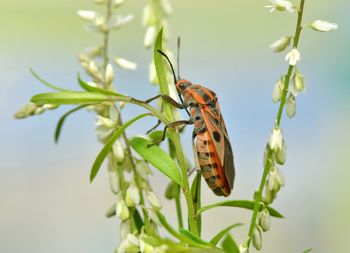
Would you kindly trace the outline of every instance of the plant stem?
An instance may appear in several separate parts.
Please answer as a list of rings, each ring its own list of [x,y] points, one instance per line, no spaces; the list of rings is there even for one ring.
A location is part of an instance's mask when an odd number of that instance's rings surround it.
[[[103,67],[104,71],[105,71],[109,61],[108,51],[109,41],[109,36],[110,32],[109,29],[106,29],[104,32],[103,52]],[[107,3],[106,24],[108,22],[112,16],[112,0],[108,0]]]
[[[175,196],[175,202],[177,214],[178,224],[179,228],[183,228],[183,223],[182,210],[180,198],[180,195],[176,195],[178,196]]]
[[[259,188],[255,195],[255,200],[254,209],[251,220],[248,235],[248,248],[249,248],[254,230],[257,218],[258,213],[260,209],[262,194],[264,188],[270,165],[270,161],[272,157],[272,152],[270,148],[268,148],[268,152],[266,157],[266,161],[264,167],[263,174],[261,179]],[[278,111],[276,119],[276,126],[280,126],[282,115],[288,91],[290,79],[295,66],[289,65],[288,70],[286,76],[285,74],[284,87],[282,93],[282,97],[280,102]],[[297,22],[296,29],[293,42],[293,48],[297,48],[298,46],[300,35],[302,30],[302,26],[301,24],[303,15],[305,0],[300,0],[300,6],[298,12],[298,17]]]

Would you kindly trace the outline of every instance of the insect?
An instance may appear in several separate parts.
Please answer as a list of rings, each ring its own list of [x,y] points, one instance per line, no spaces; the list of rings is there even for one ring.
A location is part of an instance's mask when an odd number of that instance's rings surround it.
[[[200,85],[191,83],[190,81],[184,79],[176,78],[175,72],[172,63],[166,54],[159,50],[157,51],[167,59],[173,73],[174,81],[181,103],[177,102],[170,97],[165,95],[159,95],[146,101],[149,102],[156,98],[161,96],[175,107],[186,110],[191,119],[187,120],[175,121],[166,126],[163,133],[163,137],[158,143],[164,139],[167,127],[173,127],[185,124],[193,124],[192,143],[195,159],[196,167],[204,178],[209,186],[216,195],[221,196],[228,196],[233,188],[235,173],[233,152],[231,146],[224,121],[222,116],[216,94],[211,90]]]

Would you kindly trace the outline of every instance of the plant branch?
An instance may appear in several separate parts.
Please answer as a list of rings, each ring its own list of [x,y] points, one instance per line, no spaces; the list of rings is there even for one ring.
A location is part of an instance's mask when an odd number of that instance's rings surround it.
[[[267,155],[262,177],[261,179],[259,188],[255,195],[255,200],[254,209],[251,220],[248,235],[248,248],[249,248],[256,223],[258,213],[260,209],[262,194],[268,173],[272,156],[272,152],[269,147]],[[282,97],[280,102],[278,111],[276,119],[276,125],[279,126],[281,121],[283,109],[285,104],[289,86],[290,79],[295,66],[289,65],[288,70],[286,76],[285,74],[284,87],[282,93]],[[295,34],[293,44],[293,48],[297,48],[298,46],[300,36],[302,29],[301,23],[302,21],[305,0],[300,0],[300,6],[298,12],[298,16]]]

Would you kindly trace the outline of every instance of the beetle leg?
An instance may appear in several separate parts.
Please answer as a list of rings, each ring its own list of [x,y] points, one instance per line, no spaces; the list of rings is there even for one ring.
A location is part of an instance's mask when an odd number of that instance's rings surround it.
[[[177,126],[186,124],[188,125],[193,124],[193,121],[191,120],[178,120],[180,121],[175,121],[170,123],[164,127],[163,134],[161,139],[150,144],[148,144],[148,147],[159,144],[160,143],[164,140],[166,136],[166,132],[168,128],[173,128]]]

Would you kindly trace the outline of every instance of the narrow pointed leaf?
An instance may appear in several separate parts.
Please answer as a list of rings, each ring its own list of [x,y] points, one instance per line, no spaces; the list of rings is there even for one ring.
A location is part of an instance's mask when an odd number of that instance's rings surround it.
[[[127,122],[122,126],[114,131],[109,139],[96,158],[91,170],[90,175],[90,181],[91,183],[97,174],[104,160],[112,148],[112,147],[115,142],[121,135],[125,130],[128,127],[136,121],[144,117],[149,116],[151,115],[147,113],[146,114],[142,114],[132,119]]]
[[[188,238],[193,241],[198,243],[201,244],[209,246],[213,246],[210,243],[205,241],[191,232],[183,228],[180,228],[179,230],[180,234]]]
[[[131,139],[130,144],[133,148],[141,157],[154,166],[154,167],[167,176],[172,180],[182,186],[182,177],[178,167],[174,160],[163,150],[159,147],[154,145],[149,147],[147,145],[151,143],[147,139],[140,137],[135,137]]]
[[[302,252],[305,253],[309,253],[313,250],[312,249],[313,248],[308,249]]]
[[[252,210],[254,210],[254,201],[246,200],[229,200],[227,201],[219,202],[211,205],[205,206],[199,209],[198,212],[199,214],[211,209],[214,208],[222,206],[231,207],[237,207]],[[265,207],[269,210],[270,215],[277,218],[283,218],[285,217],[276,210],[268,206]]]
[[[115,92],[103,89],[99,87],[95,87],[90,85],[81,79],[79,73],[78,76],[78,82],[83,89],[89,92],[93,92],[102,94],[106,95],[117,96],[122,96],[122,95]]]
[[[31,98],[31,102],[38,104],[89,104],[100,103],[105,101],[109,101],[111,99],[107,96],[102,94],[97,93],[83,92],[72,91],[70,92],[53,92],[37,94]]]
[[[227,227],[221,231],[210,240],[210,243],[215,246],[219,243],[219,242],[226,234],[230,232],[230,230],[234,228],[235,227],[241,226],[244,224],[242,223],[237,223],[232,225],[231,225]]]
[[[199,172],[198,172],[195,177],[192,184],[191,188],[191,192],[194,205],[195,209],[195,211],[201,208],[201,176]],[[197,214],[196,216],[197,226],[199,234],[200,236],[201,232],[202,222],[202,218],[200,214]]]
[[[222,244],[223,245],[221,245],[225,252],[230,253],[240,253],[240,252],[239,248],[234,240],[230,234],[227,234]]]
[[[31,73],[35,78],[48,87],[59,91],[64,91],[68,92],[71,90],[64,89],[49,83],[42,78],[31,68],[29,69]]]
[[[59,120],[56,127],[55,132],[55,142],[57,143],[59,139],[61,131],[63,124],[68,116],[73,113],[83,108],[89,106],[87,105],[79,105],[81,106],[76,107],[69,111],[64,114]]]

